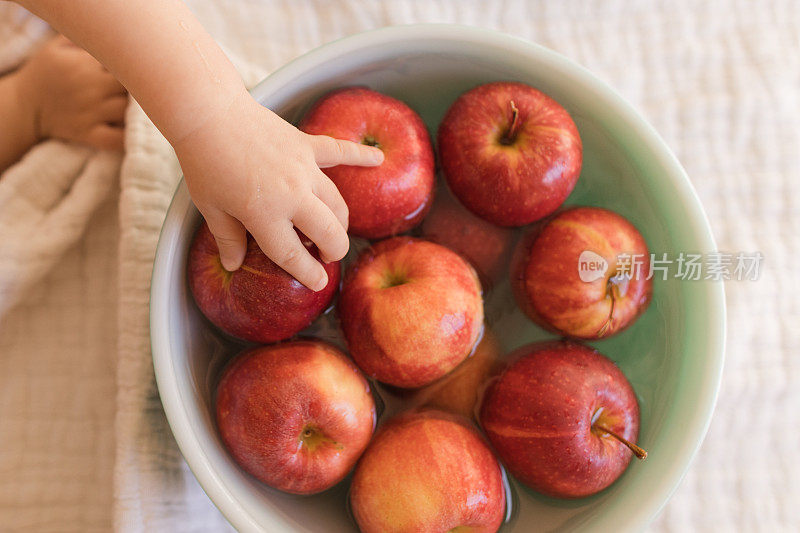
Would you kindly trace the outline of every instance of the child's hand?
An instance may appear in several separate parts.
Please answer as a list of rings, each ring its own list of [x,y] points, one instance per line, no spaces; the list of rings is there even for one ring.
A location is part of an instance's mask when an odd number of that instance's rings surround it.
[[[19,69],[17,77],[20,97],[33,122],[37,141],[47,138],[56,138],[88,145],[101,149],[122,150],[124,114],[127,103],[126,92],[122,85],[91,56],[63,36],[58,36],[48,42]]]
[[[327,282],[325,271],[300,242],[294,226],[316,244],[324,261],[340,260],[349,249],[347,207],[338,190],[318,168],[342,164],[373,166],[383,162],[383,153],[376,148],[326,137],[305,135],[251,98],[230,61],[181,0],[140,0],[136,2],[97,0],[16,0],[21,4],[46,20],[98,57],[120,79],[176,151],[193,201],[204,216],[219,246],[222,263],[228,271],[239,268],[245,255],[247,228],[267,256],[310,289],[321,290]],[[91,125],[92,138],[112,136],[108,129]],[[63,78],[75,80],[71,69],[59,69],[60,76],[52,80],[55,85]],[[92,90],[95,95],[120,94],[109,87],[108,91]],[[102,100],[97,96],[92,109],[112,107],[99,104]]]
[[[312,290],[321,290],[328,283],[325,269],[305,249],[293,227],[301,231],[318,246],[322,260],[329,262],[341,259],[348,251],[348,208],[333,182],[319,168],[340,165],[378,166],[383,160],[383,154],[379,149],[347,141],[305,134],[253,100],[247,93],[243,92],[226,108],[214,114],[199,128],[173,144],[181,164],[192,199],[205,218],[217,242],[223,266],[230,271],[239,269],[246,251],[246,228],[253,235],[263,252],[286,271]]]

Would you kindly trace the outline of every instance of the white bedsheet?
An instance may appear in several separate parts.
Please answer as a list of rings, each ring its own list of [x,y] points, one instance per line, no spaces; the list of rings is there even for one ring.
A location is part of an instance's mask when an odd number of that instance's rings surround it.
[[[495,1],[421,0],[372,1],[340,0],[227,1],[194,0],[190,3],[211,32],[234,54],[267,71],[324,42],[365,29],[412,22],[454,22],[492,27],[541,43],[581,63],[615,87],[647,117],[679,156],[704,203],[721,250],[762,252],[766,257],[761,280],[727,284],[729,327],[727,359],[721,395],[709,435],[683,484],[652,526],[653,531],[790,531],[800,529],[800,353],[800,269],[794,259],[800,257],[800,4],[792,0],[659,2],[630,0]],[[129,113],[128,151],[120,179],[121,196],[98,210],[89,232],[23,305],[0,319],[0,473],[0,525],[8,530],[63,531],[104,530],[114,525],[124,531],[219,531],[225,524],[184,465],[164,420],[152,379],[147,322],[149,276],[158,230],[178,175],[168,149],[135,107]]]

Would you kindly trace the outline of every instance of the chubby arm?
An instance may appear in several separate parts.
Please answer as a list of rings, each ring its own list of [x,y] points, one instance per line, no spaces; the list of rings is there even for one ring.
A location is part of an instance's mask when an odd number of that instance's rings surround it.
[[[250,231],[265,254],[308,287],[319,291],[328,281],[323,267],[304,249],[293,227],[305,233],[319,247],[323,261],[337,260],[345,255],[350,244],[346,234],[349,212],[335,185],[318,169],[343,164],[368,166],[381,164],[384,155],[377,149],[327,137],[304,134],[252,100],[232,64],[183,3],[178,0],[18,0],[22,4],[97,58],[128,90],[176,150],[192,199],[204,216],[218,244],[223,265],[231,271],[239,267],[245,254],[246,229]]]
[[[89,52],[113,74],[139,103],[170,143],[178,142],[216,115],[224,112],[245,89],[233,66],[181,0],[145,0],[133,2],[126,0],[18,0],[20,4],[47,21],[58,31]]]

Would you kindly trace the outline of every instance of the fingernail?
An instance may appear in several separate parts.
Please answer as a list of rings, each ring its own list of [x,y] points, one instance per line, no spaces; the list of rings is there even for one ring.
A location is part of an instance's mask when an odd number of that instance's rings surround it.
[[[238,265],[237,265],[229,259],[222,259],[221,257],[221,263],[224,269],[229,272],[233,272],[238,269]]]
[[[313,289],[316,293],[322,290],[327,286],[328,282],[327,276],[326,276],[319,278],[317,282],[314,284]]]
[[[374,151],[373,155],[373,159],[376,164],[381,164],[384,160],[384,154],[381,149],[375,148]]]

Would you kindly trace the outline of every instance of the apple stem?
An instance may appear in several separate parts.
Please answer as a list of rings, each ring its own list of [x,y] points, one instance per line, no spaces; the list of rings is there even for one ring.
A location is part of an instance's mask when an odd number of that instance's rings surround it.
[[[371,136],[367,136],[362,139],[361,145],[362,144],[368,146],[381,148],[379,144],[375,138]]]
[[[502,143],[508,145],[513,144],[517,133],[519,111],[515,104],[511,99],[510,104],[512,115],[511,123],[508,130],[501,140]]]
[[[606,332],[612,324],[613,314],[615,307],[617,287],[615,283],[610,280],[607,283],[607,295],[611,297],[611,303],[607,320],[605,322],[597,333],[597,337],[603,337]]]
[[[630,442],[629,441],[613,431],[601,425],[594,423],[593,427],[611,436],[623,444],[631,450],[631,451],[638,459],[643,460],[647,457],[647,452],[642,448],[637,445]]]

